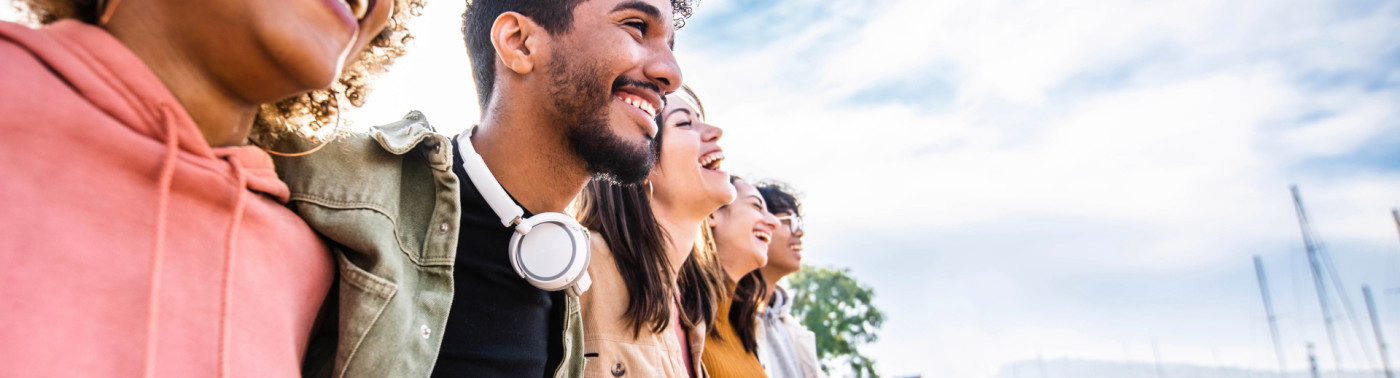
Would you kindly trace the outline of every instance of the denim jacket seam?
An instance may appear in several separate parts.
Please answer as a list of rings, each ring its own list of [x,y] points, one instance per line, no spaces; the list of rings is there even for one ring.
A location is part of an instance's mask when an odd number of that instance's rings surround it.
[[[353,347],[347,355],[345,360],[346,364],[343,370],[339,372],[338,376],[343,378],[349,372],[349,361],[353,360],[354,356],[358,353],[358,349],[362,346],[364,341],[368,334],[368,329],[366,329],[366,334],[360,336]],[[377,323],[380,318],[388,307],[388,302],[392,300],[393,296],[397,294],[397,288],[390,288],[390,293],[384,304],[386,305],[380,307],[373,317],[368,320],[368,324],[372,325]]]
[[[359,280],[344,280],[346,283],[361,289],[384,295],[387,298],[392,298],[397,291],[397,287],[391,283],[380,282],[383,278],[378,277],[371,273],[358,270],[350,270],[349,273],[358,276],[370,276],[366,279],[373,283],[366,283]],[[343,272],[341,274],[347,274]]]
[[[396,218],[392,216],[377,203],[348,201],[341,201],[310,194],[303,193],[291,195],[290,201],[304,202],[331,209],[342,210],[364,209],[374,211],[389,220],[393,226],[396,247],[411,261],[420,266],[433,266],[450,265],[454,262],[452,258],[422,258],[415,256],[412,251],[407,250],[400,237],[399,224]]]

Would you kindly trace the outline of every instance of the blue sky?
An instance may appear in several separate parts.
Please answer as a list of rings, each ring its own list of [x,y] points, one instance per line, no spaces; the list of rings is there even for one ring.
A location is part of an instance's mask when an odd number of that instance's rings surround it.
[[[731,168],[790,181],[805,191],[809,215],[808,263],[851,268],[857,277],[875,287],[889,318],[880,341],[868,348],[886,374],[964,377],[993,376],[1008,362],[1037,357],[1152,362],[1150,344],[1156,339],[1166,362],[1272,368],[1275,362],[1249,256],[1264,255],[1293,368],[1302,368],[1304,340],[1318,342],[1325,370],[1331,364],[1288,193],[1288,184],[1298,183],[1359,307],[1359,285],[1400,287],[1400,239],[1387,211],[1400,203],[1400,113],[1400,2],[1124,1],[715,1],[704,1],[677,43],[689,83],[697,89],[716,123],[726,126]],[[1399,327],[1400,295],[1383,295],[1380,304],[1390,330]],[[1367,364],[1357,351],[1343,361],[1351,368]],[[1342,322],[1343,341],[1353,331]]]
[[[867,347],[883,374],[937,377],[995,376],[1005,364],[1037,358],[1150,362],[1155,339],[1165,362],[1270,369],[1275,362],[1249,256],[1264,256],[1292,367],[1303,367],[1303,342],[1317,342],[1324,370],[1332,367],[1287,188],[1297,183],[1358,307],[1360,284],[1400,289],[1400,238],[1388,212],[1400,199],[1400,1],[1264,0],[851,0],[703,0],[677,39],[677,56],[715,123],[725,128],[726,167],[746,177],[783,179],[803,191],[807,215],[806,263],[845,268],[878,291],[876,303],[889,315],[879,342]],[[411,109],[420,109],[446,134],[469,127],[478,115],[458,24],[463,2],[437,0],[414,25],[417,43],[353,118],[362,127],[395,119]],[[1381,294],[1379,301],[1391,344],[1400,343],[1400,294]],[[1359,353],[1348,352],[1347,367],[1367,365]],[[1353,339],[1349,323],[1340,324],[1343,340]]]

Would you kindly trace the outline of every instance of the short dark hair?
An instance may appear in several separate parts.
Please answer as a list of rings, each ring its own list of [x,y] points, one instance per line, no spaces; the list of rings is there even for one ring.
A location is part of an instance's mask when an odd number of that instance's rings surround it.
[[[797,197],[796,191],[791,186],[781,182],[775,181],[766,181],[756,185],[756,189],[765,200],[768,212],[774,214],[787,213],[800,216],[801,204]]]
[[[484,113],[495,83],[495,51],[490,39],[490,32],[497,17],[506,12],[516,12],[529,18],[540,25],[551,35],[572,29],[573,11],[583,0],[468,0],[467,8],[463,16],[463,31],[471,64],[480,107]],[[684,20],[693,14],[693,3],[698,0],[671,0],[676,29],[684,25]]]

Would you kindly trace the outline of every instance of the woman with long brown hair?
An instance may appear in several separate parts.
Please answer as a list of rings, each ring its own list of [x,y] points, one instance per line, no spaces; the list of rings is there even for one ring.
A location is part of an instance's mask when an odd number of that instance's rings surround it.
[[[287,206],[289,187],[278,178],[268,153],[256,146],[281,139],[330,138],[341,108],[362,104],[369,81],[402,53],[407,21],[421,0],[20,0],[23,13],[43,27],[0,22],[0,174],[0,266],[0,314],[0,360],[12,376],[285,377],[299,376],[308,339],[334,278],[334,262],[318,235]]]
[[[660,127],[653,152],[659,154],[646,183],[638,185],[622,185],[601,179],[592,180],[581,195],[578,206],[581,224],[592,231],[592,258],[588,270],[594,284],[580,299],[585,332],[586,377],[633,376],[695,377],[701,371],[698,355],[703,346],[706,324],[711,323],[717,307],[715,299],[722,285],[711,272],[718,264],[704,242],[705,220],[710,213],[732,200],[735,194],[727,173],[720,169],[723,155],[718,143],[723,130],[704,122],[704,109],[689,87],[667,97],[667,105],[658,115]]]
[[[757,345],[756,329],[758,309],[765,295],[766,283],[757,269],[766,264],[768,246],[779,223],[775,216],[767,211],[765,199],[754,186],[735,176],[731,181],[736,189],[736,200],[712,213],[708,219],[713,234],[717,260],[721,266],[719,273],[727,288],[721,296],[716,322],[707,339],[703,359],[710,376],[715,378],[738,377],[762,377],[767,375],[756,355]]]

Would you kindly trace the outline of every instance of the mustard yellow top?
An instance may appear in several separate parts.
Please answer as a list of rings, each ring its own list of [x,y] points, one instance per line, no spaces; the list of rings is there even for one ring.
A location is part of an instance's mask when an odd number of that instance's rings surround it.
[[[728,316],[732,302],[734,287],[728,286],[729,292],[720,299],[719,307],[715,319],[715,333],[707,333],[702,354],[703,364],[710,378],[740,378],[767,377],[762,365],[755,354],[746,352]]]

